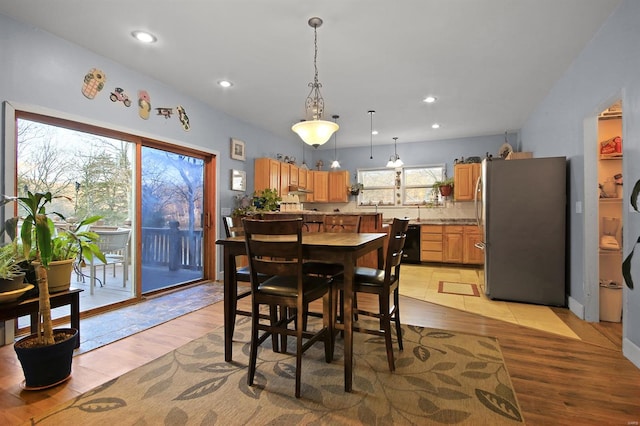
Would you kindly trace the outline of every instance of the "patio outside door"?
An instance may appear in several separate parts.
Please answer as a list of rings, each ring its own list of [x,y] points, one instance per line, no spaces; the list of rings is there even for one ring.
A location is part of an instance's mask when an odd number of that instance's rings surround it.
[[[141,197],[141,234],[142,294],[147,293],[190,282],[200,280],[204,277],[203,258],[204,179],[205,165],[203,159],[146,146],[142,146]]]

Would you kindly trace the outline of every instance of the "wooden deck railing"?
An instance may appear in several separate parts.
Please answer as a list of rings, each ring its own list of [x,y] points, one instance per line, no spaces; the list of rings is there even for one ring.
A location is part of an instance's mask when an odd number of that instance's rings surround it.
[[[191,232],[187,230],[181,230],[174,224],[168,228],[160,228],[142,227],[142,263],[146,265],[169,266],[169,270],[188,269],[202,270],[202,256],[203,234],[202,229],[198,229]]]

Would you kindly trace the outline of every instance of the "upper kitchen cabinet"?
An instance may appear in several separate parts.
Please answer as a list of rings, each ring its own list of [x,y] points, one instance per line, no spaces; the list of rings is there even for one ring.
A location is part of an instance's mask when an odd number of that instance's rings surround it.
[[[298,186],[299,186],[299,167],[293,164],[289,164],[289,185]]]
[[[457,201],[470,201],[474,200],[477,181],[481,175],[481,163],[467,163],[463,164],[454,164],[454,199]]]
[[[350,186],[350,176],[349,171],[334,171],[328,173],[328,202],[348,202],[348,190]]]
[[[291,184],[290,164],[289,163],[280,163],[280,182],[279,189],[278,193],[281,197],[287,195],[289,192],[289,186]]]
[[[299,168],[298,171],[298,185],[300,188],[307,189],[308,187],[308,175],[309,171],[307,169]]]
[[[329,171],[311,171],[310,174],[312,178],[313,182],[313,202],[329,202]]]
[[[254,162],[254,191],[260,191],[266,189],[276,189],[280,194],[280,171],[281,169],[280,162],[274,159],[268,158],[257,158]]]

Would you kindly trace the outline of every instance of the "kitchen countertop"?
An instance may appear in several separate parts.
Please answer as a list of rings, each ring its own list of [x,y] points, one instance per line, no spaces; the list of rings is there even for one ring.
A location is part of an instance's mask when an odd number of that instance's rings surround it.
[[[414,219],[410,219],[410,225],[473,225],[477,225],[476,219],[464,218],[439,218],[437,219],[419,219],[421,220]],[[384,224],[388,224],[392,223],[393,219],[384,219],[383,222]]]
[[[331,215],[354,215],[369,216],[373,216],[381,213],[369,212],[356,212],[352,211],[336,212],[324,211],[306,210],[303,211],[287,211],[279,212],[281,211],[264,212],[267,214],[292,214],[313,215],[317,215],[322,216],[330,214]]]

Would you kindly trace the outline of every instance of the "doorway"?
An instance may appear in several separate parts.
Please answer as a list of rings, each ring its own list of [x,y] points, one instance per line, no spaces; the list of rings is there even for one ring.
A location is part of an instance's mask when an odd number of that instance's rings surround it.
[[[46,191],[61,195],[62,204],[54,209],[65,214],[65,218],[73,220],[96,214],[101,216],[100,231],[109,232],[123,228],[130,230],[128,246],[120,250],[124,261],[101,267],[90,290],[86,266],[79,266],[71,278],[72,287],[86,289],[81,294],[80,306],[83,313],[95,313],[110,309],[114,306],[132,303],[146,295],[215,278],[214,273],[215,252],[207,242],[216,232],[210,219],[215,208],[215,154],[146,138],[85,123],[42,114],[36,111],[16,110],[5,103],[5,148],[6,167],[2,183],[5,193],[41,192]],[[151,238],[157,245],[151,245],[143,221],[153,216],[142,212],[145,208],[153,213],[154,227]],[[53,311],[54,318],[68,315],[67,311]],[[148,267],[161,270],[159,275],[149,272]],[[156,276],[168,277],[172,279],[159,282]],[[26,318],[20,318],[20,328]]]
[[[622,317],[623,278],[621,268],[623,258],[622,235],[623,195],[622,186],[623,182],[622,169],[623,156],[622,121],[622,101],[617,101],[600,113],[598,119],[597,167],[598,175],[598,248],[599,320],[614,323],[621,323]]]

